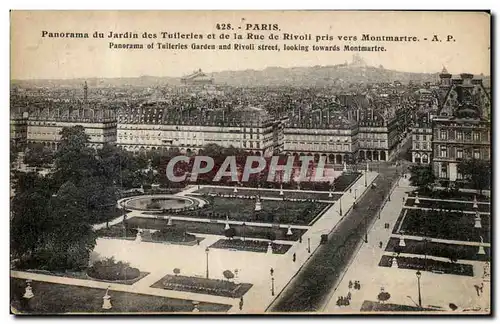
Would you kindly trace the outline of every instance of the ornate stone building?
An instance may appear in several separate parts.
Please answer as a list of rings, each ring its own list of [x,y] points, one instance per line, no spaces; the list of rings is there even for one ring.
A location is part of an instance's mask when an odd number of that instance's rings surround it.
[[[491,121],[491,104],[490,97],[480,79],[474,79],[472,74],[464,73],[457,79],[453,79],[451,75],[444,69],[440,75],[441,81],[438,99],[440,104],[438,114],[432,121],[433,143],[433,158],[432,165],[435,175],[439,178],[454,181],[463,177],[458,173],[457,166],[461,159],[477,159],[490,160],[491,144],[491,135],[490,131]]]

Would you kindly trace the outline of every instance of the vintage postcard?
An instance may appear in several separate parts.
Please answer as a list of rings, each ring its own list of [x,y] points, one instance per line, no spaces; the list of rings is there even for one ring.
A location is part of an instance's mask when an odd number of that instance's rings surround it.
[[[18,315],[87,314],[418,314],[466,314],[489,315],[491,311],[491,161],[490,12],[402,11],[15,11],[11,11],[10,147],[10,313]]]

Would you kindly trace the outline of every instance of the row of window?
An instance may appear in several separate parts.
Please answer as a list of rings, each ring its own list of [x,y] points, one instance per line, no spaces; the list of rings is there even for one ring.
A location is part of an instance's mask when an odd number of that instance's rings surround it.
[[[456,148],[455,149],[455,158],[459,159],[472,157],[475,159],[480,159],[481,157],[480,150],[478,149],[465,149],[458,147]],[[443,158],[447,158],[448,156],[448,149],[446,145],[441,145],[439,151],[440,152],[439,156]]]
[[[465,131],[461,131],[457,130],[456,133],[456,140],[460,141],[464,140],[467,141],[471,141],[471,140],[475,141],[479,141],[481,140],[481,136],[480,132]],[[447,140],[449,137],[448,130],[441,129],[439,135],[440,133],[439,139],[442,140]]]

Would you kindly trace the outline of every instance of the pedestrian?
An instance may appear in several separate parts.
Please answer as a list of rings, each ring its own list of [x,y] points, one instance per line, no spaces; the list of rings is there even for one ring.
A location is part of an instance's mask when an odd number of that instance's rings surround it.
[[[356,289],[360,290],[361,288],[361,287],[359,280],[357,284],[358,288]]]
[[[347,295],[347,299],[350,300],[351,300],[351,296],[352,297],[350,290]]]
[[[350,280],[349,279],[348,287],[350,290],[353,286],[353,282]]]
[[[302,243],[302,236],[300,236],[299,239],[299,243]]]
[[[243,298],[242,296],[240,299],[239,305],[239,309],[242,310],[243,308],[243,303],[244,305]]]
[[[341,305],[341,297],[338,297],[337,302],[336,300],[336,305],[340,307]]]
[[[381,240],[379,243],[379,247],[382,248],[383,247],[383,243]]]
[[[357,290],[359,289],[359,286],[357,285],[359,285],[357,280],[356,282],[355,280],[354,285],[354,289]]]
[[[293,253],[293,262],[296,262],[296,253]]]
[[[346,298],[345,301],[344,305],[347,306],[351,305],[350,304],[349,299]]]
[[[200,245],[200,240],[199,239],[195,240],[197,241],[197,245]]]
[[[345,305],[345,301],[343,296],[341,296],[340,299],[340,306],[344,306]]]

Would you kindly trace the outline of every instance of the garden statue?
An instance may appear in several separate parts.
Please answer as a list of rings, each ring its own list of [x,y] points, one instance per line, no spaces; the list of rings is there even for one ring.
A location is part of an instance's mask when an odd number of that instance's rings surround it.
[[[366,168],[366,172],[370,172],[369,165],[369,164],[367,161]]]
[[[226,230],[230,229],[229,220],[227,215],[226,217],[225,229],[224,227],[225,231]]]
[[[347,170],[347,165],[345,161],[344,160],[343,167],[343,172],[346,172]]]
[[[479,212],[479,211],[476,210],[476,216],[474,220],[475,220],[474,228],[482,228],[481,219]]]
[[[32,291],[32,288],[29,281],[27,281],[27,285],[25,289],[25,294],[24,292],[23,298],[28,299],[30,299],[35,296],[34,295]]]
[[[406,246],[405,241],[403,236],[401,236],[399,241],[399,245],[400,247],[404,247]]]
[[[286,235],[289,235],[287,236],[293,235],[291,228],[291,225],[289,225],[288,228]]]
[[[233,192],[236,193],[238,192],[237,186],[235,184]]]
[[[473,204],[473,208],[477,209],[478,208],[478,204],[476,195],[475,194]]]
[[[480,245],[478,251],[478,253],[476,254],[483,255],[485,254],[485,251],[484,246]],[[483,240],[482,236],[480,236],[481,244],[485,243],[483,241]]]
[[[283,186],[284,185],[280,184],[280,190],[279,195],[283,196],[284,194],[283,190]]]
[[[193,308],[192,312],[196,312],[194,313],[200,312],[199,308],[198,307],[198,302],[193,302]]]
[[[331,198],[333,197],[333,194],[331,188],[329,191],[328,197]]]
[[[172,226],[172,221],[171,217],[168,217],[167,227],[168,226]]]
[[[112,307],[111,300],[111,296],[108,294],[109,290],[109,285],[104,296],[103,297],[103,302],[102,309],[111,309]]]
[[[262,209],[262,204],[259,196],[256,196],[255,209],[255,211],[261,211]]]
[[[396,256],[395,255],[392,259],[392,262],[391,267],[394,268],[398,268],[398,264]]]
[[[418,205],[420,203],[418,195],[418,193],[416,193],[415,196],[415,203],[414,201],[415,205]]]
[[[272,246],[271,242],[268,242],[267,252],[268,254],[272,254],[273,253]]]
[[[139,243],[142,241],[141,230],[139,229],[137,229],[137,232],[135,241]]]

